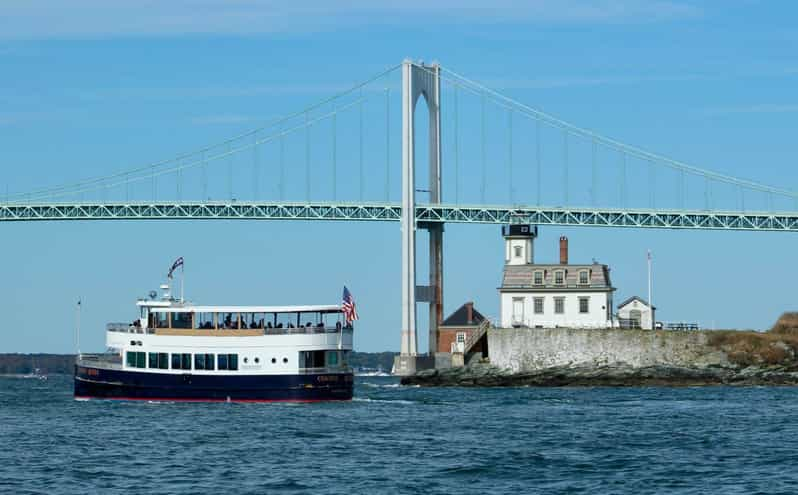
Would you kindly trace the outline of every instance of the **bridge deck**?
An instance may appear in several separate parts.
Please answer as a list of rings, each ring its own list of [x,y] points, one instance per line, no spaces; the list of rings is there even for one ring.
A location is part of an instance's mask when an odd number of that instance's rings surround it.
[[[112,220],[194,219],[283,220],[400,221],[402,207],[397,203],[343,203],[239,202],[228,202],[166,202],[104,203],[0,204],[0,221]],[[419,204],[416,208],[416,218],[418,222],[499,224],[516,223],[528,223],[540,225],[597,226],[683,229],[798,231],[798,212],[736,212],[645,210],[604,208],[508,206],[431,205]]]

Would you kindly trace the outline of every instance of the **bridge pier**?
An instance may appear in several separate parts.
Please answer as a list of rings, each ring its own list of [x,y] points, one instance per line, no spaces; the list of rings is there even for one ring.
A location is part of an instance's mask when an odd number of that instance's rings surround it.
[[[431,356],[437,349],[437,328],[442,320],[443,302],[443,223],[416,223],[415,147],[414,120],[416,104],[420,96],[424,96],[429,112],[429,190],[431,204],[441,204],[441,159],[440,82],[440,66],[436,64],[428,66],[405,60],[402,65],[402,116],[403,124],[402,147],[402,215],[401,219],[402,243],[402,315],[401,352],[394,362],[394,373],[401,375],[413,374],[419,367],[427,367],[429,360],[424,356],[419,356],[417,345],[417,302],[428,302],[430,307],[429,350]],[[429,285],[417,286],[415,257],[416,251],[416,231],[418,227],[428,230],[430,256]]]

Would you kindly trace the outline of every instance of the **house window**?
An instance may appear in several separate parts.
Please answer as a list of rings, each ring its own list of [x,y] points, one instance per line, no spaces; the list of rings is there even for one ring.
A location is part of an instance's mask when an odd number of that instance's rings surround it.
[[[563,270],[557,270],[559,271],[555,271],[555,284],[558,285],[564,285],[565,273]]]
[[[579,284],[582,285],[588,285],[589,283],[589,274],[588,270],[583,270],[579,272]]]
[[[514,255],[517,259],[518,258],[522,257],[522,247],[520,246],[515,246],[514,249]]]
[[[543,314],[544,312],[544,298],[542,297],[535,297],[534,300],[534,313],[537,314]]]
[[[579,297],[579,311],[581,314],[585,314],[589,313],[589,297]]]
[[[543,279],[544,279],[543,275],[543,271],[539,270],[534,272],[533,281],[534,285],[543,285]]]
[[[564,314],[564,297],[556,297],[554,298],[555,308],[555,314]]]
[[[459,343],[465,343],[466,339],[466,335],[465,332],[457,332],[456,335],[456,342]]]

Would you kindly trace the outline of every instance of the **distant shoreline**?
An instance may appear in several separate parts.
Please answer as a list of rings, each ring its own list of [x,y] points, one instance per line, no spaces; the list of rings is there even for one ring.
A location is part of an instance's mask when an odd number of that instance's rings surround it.
[[[0,376],[22,376],[34,373],[35,369],[39,369],[42,374],[56,374],[70,375],[74,373],[75,354],[31,353],[0,353]],[[393,364],[394,356],[398,353],[386,351],[387,352],[352,352],[349,363],[352,367],[389,370]]]

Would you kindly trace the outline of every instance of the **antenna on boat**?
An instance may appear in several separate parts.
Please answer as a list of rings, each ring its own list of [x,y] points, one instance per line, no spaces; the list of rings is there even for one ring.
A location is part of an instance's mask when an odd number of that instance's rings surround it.
[[[184,263],[181,262],[180,269],[181,267],[181,294],[180,301],[181,299],[181,304],[184,304]]]
[[[76,343],[78,359],[82,358],[81,357],[80,344],[80,335],[81,313],[81,309],[82,305],[79,297],[77,304],[76,311]]]

